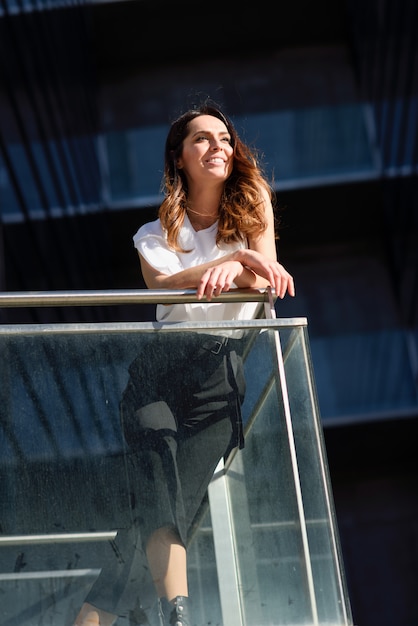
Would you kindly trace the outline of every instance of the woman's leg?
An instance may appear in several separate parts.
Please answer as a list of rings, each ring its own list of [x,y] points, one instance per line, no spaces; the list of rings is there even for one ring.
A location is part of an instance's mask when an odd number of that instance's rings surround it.
[[[161,626],[172,624],[179,626],[191,626],[189,597],[188,596],[187,565],[187,558],[186,549],[175,528],[169,527],[163,527],[154,531],[147,542],[146,551],[151,574],[158,598],[158,613]]]
[[[170,602],[177,596],[188,596],[187,569],[187,560],[186,549],[178,534],[174,528],[166,527],[155,530],[147,542],[146,552],[151,574],[156,591],[159,598],[167,598]]]
[[[159,601],[159,612],[161,624],[175,624],[185,626],[191,626],[190,606],[187,573],[187,554],[185,546],[176,528],[171,526],[164,526],[152,532],[147,542],[146,551],[149,567]],[[232,428],[229,418],[224,418],[205,429],[179,440],[176,457],[179,483],[184,507],[181,507],[186,520],[185,537],[192,526],[193,520],[199,509],[216,466],[229,444]]]
[[[75,621],[74,626],[111,626],[115,623],[117,616],[99,609],[88,603],[84,603]]]

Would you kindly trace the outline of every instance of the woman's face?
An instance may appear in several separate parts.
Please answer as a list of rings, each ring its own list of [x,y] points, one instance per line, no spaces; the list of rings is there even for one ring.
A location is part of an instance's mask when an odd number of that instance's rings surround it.
[[[219,119],[210,115],[200,115],[189,122],[188,133],[183,142],[182,154],[177,161],[177,167],[184,170],[189,183],[196,183],[214,181],[225,182],[231,173],[233,165],[233,148],[231,144],[231,137],[224,123]]]

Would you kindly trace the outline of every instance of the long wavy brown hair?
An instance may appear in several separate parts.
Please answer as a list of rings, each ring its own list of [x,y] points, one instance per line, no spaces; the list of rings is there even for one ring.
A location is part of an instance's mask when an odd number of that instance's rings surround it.
[[[219,213],[217,243],[223,242],[244,241],[250,237],[257,238],[267,227],[264,212],[264,199],[263,192],[268,194],[272,202],[274,198],[271,188],[262,172],[256,152],[244,143],[239,137],[231,121],[218,107],[211,104],[203,104],[184,113],[172,123],[165,143],[165,163],[162,190],[165,197],[159,209],[159,217],[163,228],[167,234],[168,245],[174,250],[183,251],[178,241],[180,230],[183,224],[186,211],[188,192],[188,184],[184,172],[176,166],[177,160],[182,154],[183,142],[188,133],[190,121],[202,115],[211,115],[221,120],[225,125],[231,137],[231,144],[234,150],[232,171],[225,183]]]

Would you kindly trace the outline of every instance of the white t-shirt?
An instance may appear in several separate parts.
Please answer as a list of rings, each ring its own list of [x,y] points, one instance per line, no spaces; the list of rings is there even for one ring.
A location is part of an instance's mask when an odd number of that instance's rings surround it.
[[[217,222],[208,228],[200,231],[195,231],[186,215],[180,233],[179,242],[182,248],[191,252],[180,252],[170,249],[167,244],[167,238],[159,219],[148,223],[139,228],[133,239],[135,247],[150,265],[162,273],[172,275],[178,272],[222,257],[236,250],[248,247],[245,242],[221,243],[216,245]],[[255,317],[259,306],[258,302],[217,303],[213,301],[209,303],[205,302],[167,305],[157,305],[156,317],[158,321],[168,322],[195,321],[251,320]]]

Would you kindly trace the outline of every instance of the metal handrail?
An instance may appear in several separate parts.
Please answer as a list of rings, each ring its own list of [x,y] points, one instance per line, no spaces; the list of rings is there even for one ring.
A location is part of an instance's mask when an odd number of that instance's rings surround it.
[[[74,306],[119,305],[124,304],[167,304],[199,302],[196,295],[196,290],[161,290],[139,289],[121,290],[39,291],[33,292],[0,292],[0,308],[27,307]],[[220,303],[231,302],[266,302],[269,298],[269,289],[235,289],[228,292],[222,293],[213,300]],[[202,302],[207,301],[206,297],[202,297]]]

